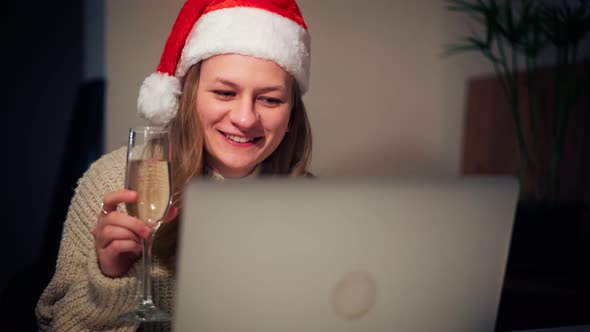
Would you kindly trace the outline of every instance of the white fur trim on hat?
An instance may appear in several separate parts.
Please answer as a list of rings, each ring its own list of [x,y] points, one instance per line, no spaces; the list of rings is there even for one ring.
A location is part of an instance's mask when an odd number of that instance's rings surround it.
[[[143,82],[140,88],[138,100],[138,111],[140,115],[152,123],[157,124],[165,124],[175,117],[178,108],[179,98],[181,91],[181,85],[178,78],[159,72],[155,72],[148,76]]]
[[[272,12],[263,9],[244,7],[235,7],[216,10],[204,15],[199,19],[189,35],[177,67],[176,76],[182,78],[191,66],[201,61],[216,55],[230,53],[254,56],[258,58],[272,60],[294,76],[300,86],[302,94],[306,92],[309,86],[310,62],[310,37],[308,31],[292,20]]]

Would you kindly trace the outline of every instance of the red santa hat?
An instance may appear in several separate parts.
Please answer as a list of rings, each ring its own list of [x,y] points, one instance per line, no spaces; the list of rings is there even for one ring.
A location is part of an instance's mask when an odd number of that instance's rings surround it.
[[[303,94],[308,90],[310,71],[310,36],[300,11],[295,0],[187,0],[181,10],[177,18],[166,43],[160,62],[155,72],[148,76],[141,85],[138,100],[138,111],[140,115],[155,124],[165,124],[175,117],[178,107],[182,79],[192,65],[216,55],[233,53],[252,56],[273,61],[290,73],[297,81]]]

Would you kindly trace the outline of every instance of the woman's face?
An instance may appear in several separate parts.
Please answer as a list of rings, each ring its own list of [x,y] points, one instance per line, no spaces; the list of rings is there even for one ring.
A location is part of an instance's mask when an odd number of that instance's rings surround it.
[[[273,62],[243,55],[228,54],[212,57],[202,62],[196,100],[196,108],[203,131],[207,164],[225,177],[233,178],[247,175],[277,148],[287,131],[293,101],[291,91],[293,82],[290,74]]]

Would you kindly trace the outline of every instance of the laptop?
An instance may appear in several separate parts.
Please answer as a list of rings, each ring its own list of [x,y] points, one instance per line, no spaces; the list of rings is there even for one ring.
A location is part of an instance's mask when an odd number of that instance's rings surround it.
[[[194,180],[187,188],[181,230],[175,315],[172,323],[175,331],[426,331],[493,331],[500,297],[518,194],[517,180],[507,177],[457,177],[440,179],[351,178],[279,179],[219,183],[209,180]]]

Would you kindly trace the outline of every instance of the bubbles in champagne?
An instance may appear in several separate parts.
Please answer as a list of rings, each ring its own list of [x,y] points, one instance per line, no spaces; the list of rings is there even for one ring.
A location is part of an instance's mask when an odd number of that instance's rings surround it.
[[[155,226],[162,221],[167,210],[170,198],[170,188],[169,165],[167,161],[157,160],[133,160],[128,163],[126,185],[127,189],[133,190],[138,193],[138,198],[136,202],[126,204],[128,214],[141,220],[149,226]]]

